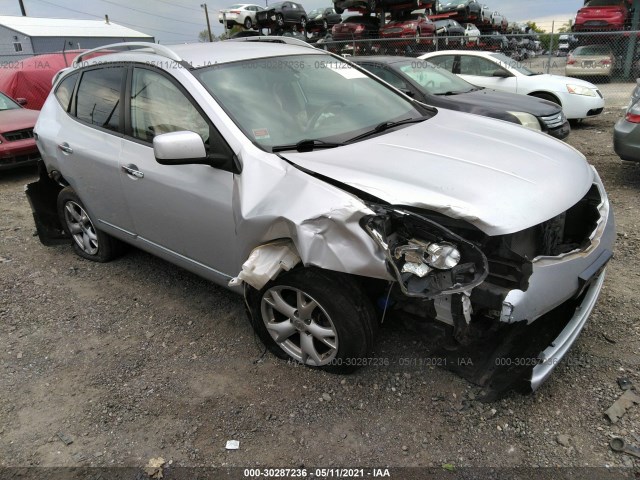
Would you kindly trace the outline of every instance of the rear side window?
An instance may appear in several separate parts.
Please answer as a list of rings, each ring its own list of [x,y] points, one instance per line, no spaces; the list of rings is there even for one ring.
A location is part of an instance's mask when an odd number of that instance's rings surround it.
[[[122,66],[90,70],[83,73],[77,92],[76,103],[77,118],[90,124],[118,132],[120,120],[120,103],[123,75],[125,70]]]
[[[78,76],[78,72],[68,76],[60,82],[55,92],[55,95],[60,104],[67,113],[69,111],[70,103],[75,86]]]

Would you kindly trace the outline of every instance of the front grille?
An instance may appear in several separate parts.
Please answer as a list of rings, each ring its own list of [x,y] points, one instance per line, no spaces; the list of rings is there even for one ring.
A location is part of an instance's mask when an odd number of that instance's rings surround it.
[[[393,28],[389,28],[384,30],[384,32],[385,34],[400,33],[404,30],[403,29],[399,27],[395,27]]]
[[[31,153],[33,154],[21,155],[17,156],[8,158],[0,158],[0,166],[12,165],[16,165],[37,160],[41,158],[39,153]]]
[[[601,114],[603,110],[603,108],[600,108],[596,109],[592,109],[587,112],[587,116],[593,116]]]
[[[540,119],[547,129],[554,129],[559,127],[564,124],[566,119],[564,113],[560,111],[560,113],[548,116],[539,117]]]
[[[4,133],[3,136],[8,142],[29,139],[34,137],[33,128],[28,128],[30,129],[25,129],[8,132]]]
[[[590,243],[590,238],[597,227],[600,216],[599,206],[602,200],[598,187],[594,184],[584,197],[575,205],[558,216],[547,221],[539,226],[541,235],[538,255],[557,256],[578,249],[585,249]]]

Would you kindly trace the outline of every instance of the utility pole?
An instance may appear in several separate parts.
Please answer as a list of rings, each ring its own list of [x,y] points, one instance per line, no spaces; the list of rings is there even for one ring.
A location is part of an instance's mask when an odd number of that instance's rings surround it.
[[[23,1],[24,0],[18,0],[19,2],[20,7],[22,16],[27,16]]]
[[[213,42],[213,38],[211,30],[209,17],[208,12],[207,4],[205,3],[201,4],[201,8],[204,8],[206,19],[209,42]]]

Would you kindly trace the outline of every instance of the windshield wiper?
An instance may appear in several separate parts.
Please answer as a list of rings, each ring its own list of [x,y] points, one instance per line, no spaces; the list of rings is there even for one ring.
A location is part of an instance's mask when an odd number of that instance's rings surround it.
[[[375,128],[357,136],[352,138],[347,141],[349,143],[357,141],[365,138],[375,134],[383,132],[392,128],[406,124],[414,123],[418,123],[426,120],[431,117],[424,116],[424,117],[406,119],[394,122],[385,122],[378,124]]]
[[[295,144],[290,144],[273,146],[271,150],[274,153],[278,152],[291,150],[295,150],[302,153],[307,152],[313,151],[315,149],[322,149],[333,148],[345,145],[344,143],[326,142],[321,140],[313,139],[307,139],[299,141]]]

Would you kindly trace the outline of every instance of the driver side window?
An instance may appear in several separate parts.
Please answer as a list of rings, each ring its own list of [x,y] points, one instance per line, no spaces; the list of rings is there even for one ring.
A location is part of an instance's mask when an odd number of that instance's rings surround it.
[[[184,94],[170,81],[162,75],[150,70],[135,67],[133,74],[131,93],[131,124],[133,137],[146,141],[151,142],[156,135],[178,131],[191,131],[199,134],[206,144],[209,139],[209,124]]]

